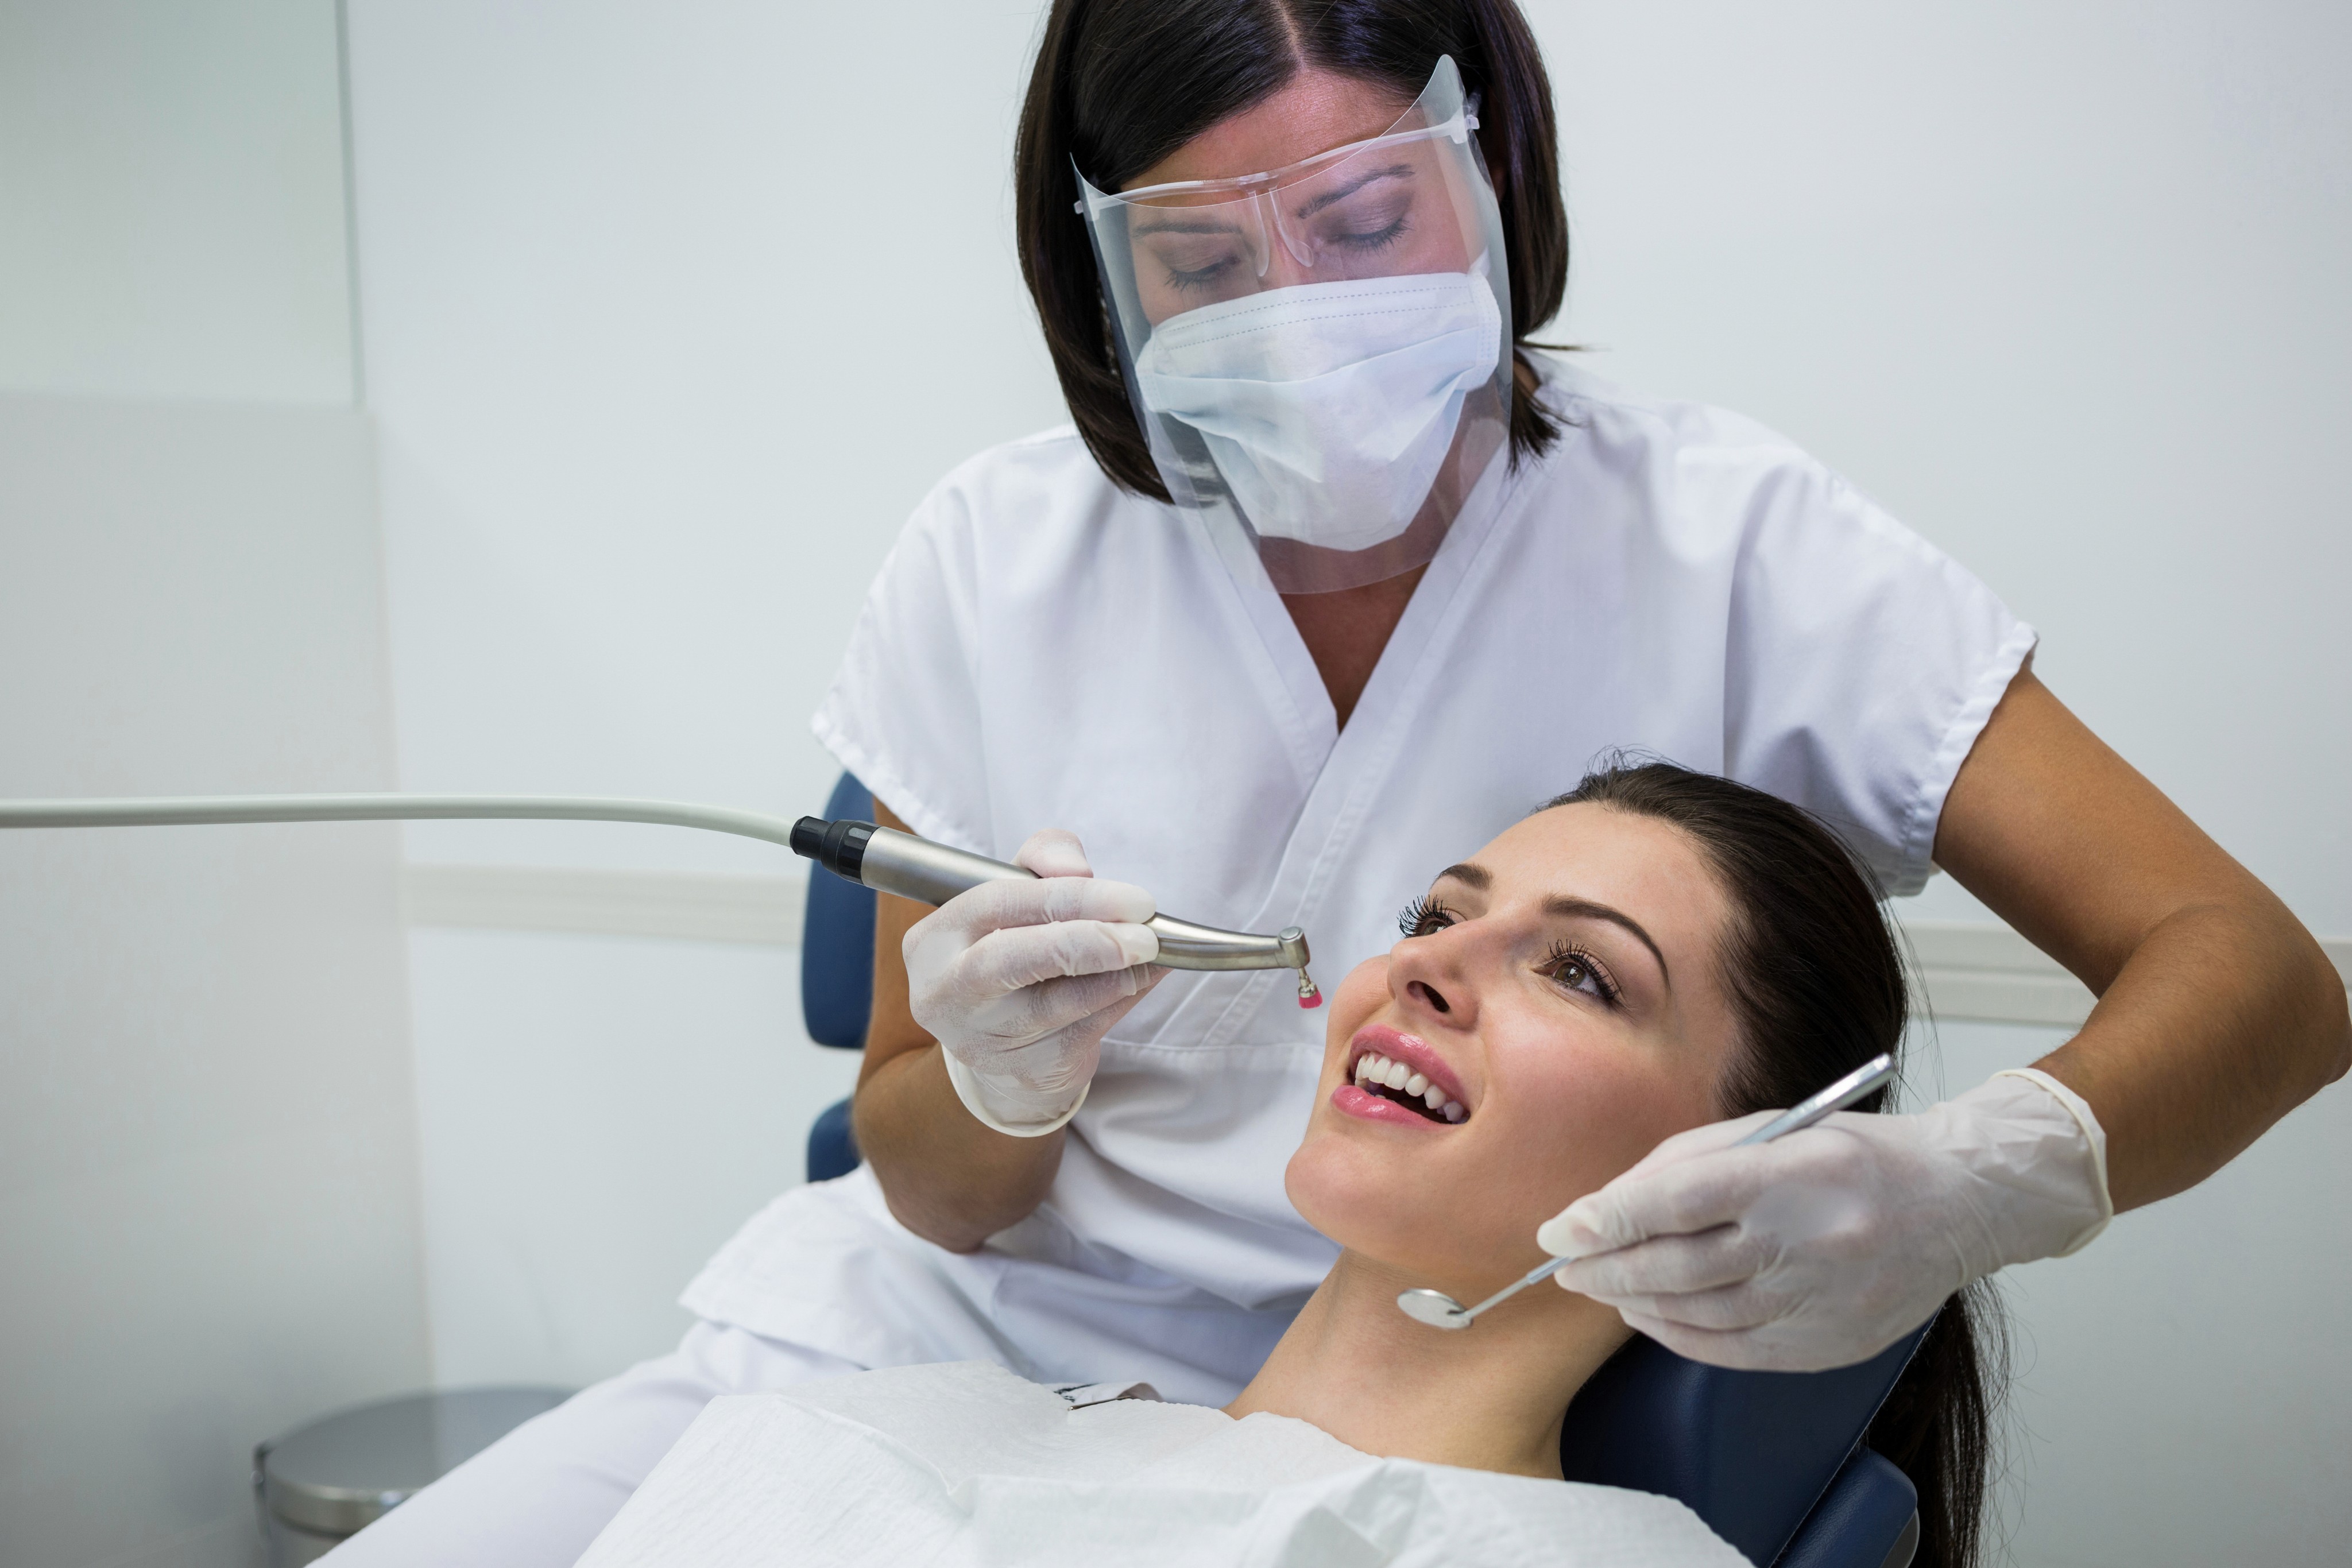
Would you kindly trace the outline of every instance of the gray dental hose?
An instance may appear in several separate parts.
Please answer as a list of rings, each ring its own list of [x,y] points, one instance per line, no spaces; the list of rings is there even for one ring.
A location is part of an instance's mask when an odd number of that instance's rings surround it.
[[[0,830],[14,829],[406,820],[551,820],[636,822],[724,832],[782,845],[852,882],[935,905],[987,881],[1034,878],[1034,873],[866,822],[803,818],[794,822],[759,813],[683,802],[597,798],[414,795],[390,793],[93,800],[0,800]],[[1295,926],[1271,936],[1226,931],[1160,915],[1148,923],[1160,940],[1159,967],[1201,970],[1296,969],[1301,1007],[1318,1006],[1321,997],[1307,974],[1308,949],[1304,932]]]

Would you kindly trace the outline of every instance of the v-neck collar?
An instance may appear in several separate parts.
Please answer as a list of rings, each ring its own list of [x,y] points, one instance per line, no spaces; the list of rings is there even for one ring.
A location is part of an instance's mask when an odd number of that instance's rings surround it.
[[[1379,744],[1360,737],[1388,727],[1401,690],[1440,625],[1467,570],[1517,486],[1507,445],[1474,486],[1387,640],[1344,729],[1320,672],[1249,538],[1234,517],[1221,509],[1201,513],[1246,618],[1256,630],[1276,689],[1266,694],[1285,719],[1304,780],[1318,780],[1329,768],[1348,767],[1350,758]]]
[[[1301,789],[1301,806],[1273,847],[1276,866],[1244,928],[1263,931],[1294,924],[1313,927],[1345,848],[1355,841],[1374,795],[1404,745],[1433,647],[1456,621],[1460,591],[1522,486],[1505,453],[1483,475],[1422,578],[1384,648],[1344,731],[1307,647],[1239,523],[1224,513],[1201,514],[1244,618],[1257,630],[1260,646],[1247,662],[1286,737]],[[1229,1042],[1266,998],[1276,977],[1270,970],[1250,977],[1198,1038],[1203,1047]]]

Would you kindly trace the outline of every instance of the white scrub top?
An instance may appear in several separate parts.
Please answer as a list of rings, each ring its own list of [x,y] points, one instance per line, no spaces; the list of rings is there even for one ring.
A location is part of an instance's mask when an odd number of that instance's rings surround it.
[[[1566,426],[1546,458],[1486,475],[1429,566],[1343,732],[1307,648],[1239,529],[1117,490],[1068,428],[992,449],[955,470],[920,506],[872,589],[835,682],[813,724],[823,744],[919,834],[1003,860],[1041,826],[1076,831],[1097,873],[1145,885],[1165,913],[1234,930],[1307,929],[1324,988],[1397,940],[1396,913],[1435,875],[1622,747],[1758,785],[1826,818],[1899,895],[1923,884],[1945,792],[2035,638],[1983,584],[1784,438],[1735,413],[1631,395],[1573,367],[1549,361],[1544,398]],[[988,1358],[1046,1382],[1144,1376],[1174,1399],[1222,1405],[1245,1382],[1336,1254],[1290,1207],[1281,1176],[1308,1116],[1328,1012],[1298,1009],[1289,972],[1170,975],[1113,1030],[1041,1210],[971,1256],[947,1254],[895,1226],[868,1173],[786,1194],[726,1246],[683,1298],[698,1315],[873,1364]]]

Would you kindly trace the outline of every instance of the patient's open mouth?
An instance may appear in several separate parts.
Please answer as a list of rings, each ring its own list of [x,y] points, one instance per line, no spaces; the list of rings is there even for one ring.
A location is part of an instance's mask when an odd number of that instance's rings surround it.
[[[1339,1094],[1365,1096],[1341,1107],[1360,1114],[1371,1113],[1375,1119],[1395,1119],[1397,1111],[1373,1111],[1372,1100],[1404,1109],[1422,1120],[1441,1124],[1460,1124],[1469,1113],[1448,1066],[1426,1042],[1385,1025],[1375,1024],[1361,1030],[1352,1041],[1348,1082]]]
[[[1422,1075],[1412,1071],[1405,1063],[1390,1060],[1369,1051],[1358,1059],[1354,1071],[1354,1083],[1370,1093],[1405,1106],[1430,1120],[1457,1124],[1465,1120],[1467,1113],[1464,1106]]]

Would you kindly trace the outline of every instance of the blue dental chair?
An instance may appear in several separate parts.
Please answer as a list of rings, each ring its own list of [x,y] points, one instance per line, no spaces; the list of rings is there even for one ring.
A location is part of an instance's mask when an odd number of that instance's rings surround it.
[[[1563,1470],[1569,1479],[1619,1486],[1676,1498],[1760,1568],[1908,1568],[1920,1535],[1915,1489],[1895,1464],[1861,1444],[1862,1435],[1926,1334],[1925,1327],[1866,1363],[1822,1374],[1732,1372],[1688,1361],[1638,1335],[1586,1385],[1569,1409],[1562,1444]],[[801,987],[806,1032],[819,1044],[860,1050],[871,1009],[874,893],[812,866],[804,910]],[[845,1175],[859,1164],[846,1099],[823,1112],[808,1136],[806,1169],[811,1182]],[[853,777],[844,774],[825,806],[826,818],[872,820],[872,795]]]

